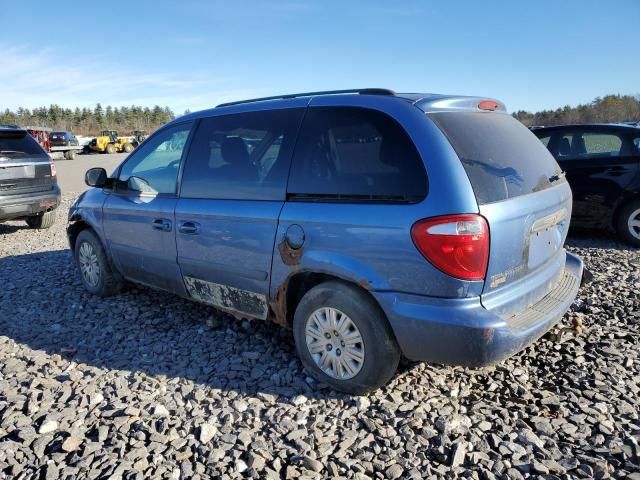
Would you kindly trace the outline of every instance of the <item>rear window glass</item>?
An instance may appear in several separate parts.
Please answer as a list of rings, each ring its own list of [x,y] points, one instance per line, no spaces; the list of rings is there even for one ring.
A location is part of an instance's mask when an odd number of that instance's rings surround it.
[[[551,185],[551,179],[561,171],[554,158],[534,134],[518,121],[504,114],[466,112],[438,112],[429,115],[447,137],[459,157],[472,185],[478,202],[484,204],[495,202],[543,190]]]
[[[422,160],[415,146],[404,129],[393,119],[384,113],[370,109],[347,107],[318,107],[309,109],[306,113],[294,156],[288,188],[291,198],[333,201],[353,201],[414,202],[422,200],[427,192],[427,179]]]
[[[32,136],[25,132],[4,132],[0,131],[0,156],[6,157],[37,156],[47,157],[48,156]]]

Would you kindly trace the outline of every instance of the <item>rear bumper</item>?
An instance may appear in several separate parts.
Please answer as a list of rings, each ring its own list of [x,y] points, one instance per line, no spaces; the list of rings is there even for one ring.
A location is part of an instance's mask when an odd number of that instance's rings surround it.
[[[452,299],[436,298],[387,292],[372,292],[386,313],[403,354],[411,360],[476,367],[494,364],[516,353],[540,337],[559,321],[575,299],[580,285],[583,269],[582,259],[567,252],[563,275],[554,289],[538,302],[512,317],[505,319],[483,307],[479,297],[464,299]]]
[[[26,217],[57,208],[60,204],[61,200],[61,192],[57,184],[51,190],[44,192],[38,192],[20,195],[0,195],[0,220],[9,220],[19,218]]]

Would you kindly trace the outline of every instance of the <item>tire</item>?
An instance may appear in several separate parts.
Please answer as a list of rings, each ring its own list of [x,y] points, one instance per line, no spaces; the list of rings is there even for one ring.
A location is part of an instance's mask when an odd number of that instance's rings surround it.
[[[76,156],[76,151],[74,150],[69,150],[65,152],[65,158],[68,160],[75,160]]]
[[[350,394],[361,395],[376,389],[387,383],[396,372],[401,354],[393,333],[384,314],[374,300],[357,287],[338,281],[331,281],[320,284],[308,291],[297,306],[293,322],[293,331],[297,352],[303,365],[310,374],[319,381],[328,384],[337,390]],[[321,324],[320,320],[330,321],[331,311],[335,312],[338,325],[332,332],[317,327]],[[332,358],[335,363],[331,363],[324,369],[316,363],[328,358]],[[309,329],[315,332],[308,336]],[[361,357],[361,362],[355,359]]]
[[[117,294],[122,288],[123,282],[119,274],[113,270],[99,239],[91,230],[85,229],[80,232],[76,238],[74,256],[79,269],[82,282],[86,290],[95,295],[102,297],[107,297]]]
[[[33,229],[47,229],[54,225],[56,219],[56,215],[55,211],[48,211],[40,215],[36,215],[29,217],[27,217],[26,222],[29,227]]]
[[[105,149],[105,152],[108,154],[112,154],[116,153],[116,149],[115,145],[111,144],[108,144]]]
[[[134,150],[134,146],[130,143],[126,143],[123,147],[124,152],[129,153],[133,151]]]
[[[626,243],[635,247],[640,247],[640,199],[638,200],[633,200],[622,208],[617,215],[615,227],[620,239]]]

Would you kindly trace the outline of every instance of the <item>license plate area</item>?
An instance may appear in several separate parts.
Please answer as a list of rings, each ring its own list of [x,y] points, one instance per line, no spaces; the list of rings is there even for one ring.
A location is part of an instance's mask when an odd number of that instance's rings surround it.
[[[36,167],[34,163],[29,165],[16,166],[6,167],[0,167],[0,180],[27,179],[31,179],[35,178],[36,172]]]
[[[567,213],[566,209],[562,209],[534,222],[530,230],[529,243],[528,270],[532,270],[543,264],[548,260],[556,255],[561,248]]]

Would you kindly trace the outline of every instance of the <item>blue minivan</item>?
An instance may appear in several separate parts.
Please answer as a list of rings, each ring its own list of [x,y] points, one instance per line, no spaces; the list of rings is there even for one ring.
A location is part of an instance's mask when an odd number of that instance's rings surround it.
[[[548,331],[564,314],[577,294],[583,272],[583,261],[563,248],[572,210],[571,190],[554,158],[529,130],[508,114],[500,102],[486,98],[420,94],[398,94],[382,88],[296,94],[230,103],[179,118],[158,129],[109,176],[102,167],[88,170],[85,181],[91,187],[70,208],[68,234],[85,289],[102,297],[119,292],[125,280],[162,289],[218,308],[240,318],[270,320],[292,329],[300,361],[315,378],[343,392],[361,394],[383,385],[394,375],[401,355],[413,360],[468,366],[490,365],[515,353]]]

